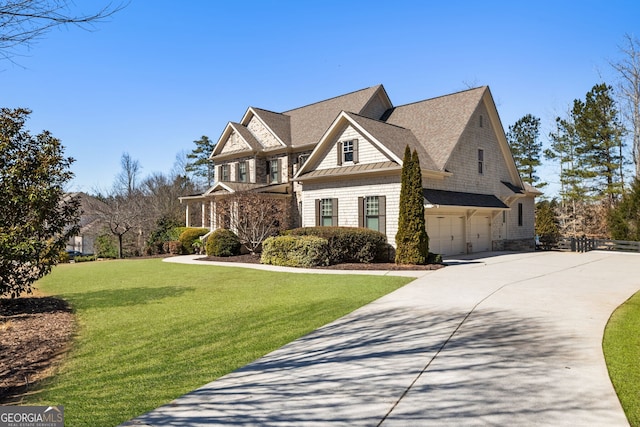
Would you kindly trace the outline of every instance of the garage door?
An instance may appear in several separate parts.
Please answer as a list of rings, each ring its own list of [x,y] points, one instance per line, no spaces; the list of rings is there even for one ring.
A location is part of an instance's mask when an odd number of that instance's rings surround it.
[[[491,246],[490,220],[489,216],[479,215],[470,217],[469,232],[469,241],[472,245],[472,251],[476,252],[491,251]]]
[[[429,236],[429,248],[431,252],[438,253],[444,255],[455,255],[465,253],[464,224],[464,217],[453,215],[427,215],[426,220],[427,232]]]

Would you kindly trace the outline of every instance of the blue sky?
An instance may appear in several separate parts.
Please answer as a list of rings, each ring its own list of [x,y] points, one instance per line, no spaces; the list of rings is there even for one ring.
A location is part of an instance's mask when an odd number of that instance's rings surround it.
[[[33,109],[28,126],[34,134],[46,128],[63,141],[67,155],[74,157],[72,190],[88,191],[110,188],[120,168],[120,156],[126,151],[142,165],[142,175],[170,171],[179,152],[193,150],[193,141],[205,135],[217,141],[227,121],[239,121],[249,106],[282,111],[382,83],[396,106],[482,85],[490,85],[505,129],[528,112],[542,119],[544,142],[555,117],[565,113],[575,98],[582,98],[598,82],[616,83],[608,61],[617,60],[625,32],[640,37],[640,3],[635,0],[575,1],[375,1],[216,1],[132,0],[127,7],[91,32],[72,27],[51,31],[31,49],[20,51],[24,56],[15,58],[19,65],[0,63],[0,106]],[[106,0],[84,0],[76,2],[75,11],[93,12],[105,5]],[[556,167],[548,164],[539,171],[545,181],[557,181]]]

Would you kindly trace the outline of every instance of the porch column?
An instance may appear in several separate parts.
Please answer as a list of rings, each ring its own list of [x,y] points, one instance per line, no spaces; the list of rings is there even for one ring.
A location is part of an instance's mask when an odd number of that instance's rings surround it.
[[[205,218],[206,210],[205,208],[206,206],[204,202],[201,202],[201,228],[205,228]]]
[[[185,223],[186,227],[190,227],[190,215],[189,208],[189,204],[187,201],[185,211],[186,212],[185,217]]]
[[[209,203],[209,215],[210,213],[209,222],[209,229],[212,230],[214,229],[214,202],[211,200]]]

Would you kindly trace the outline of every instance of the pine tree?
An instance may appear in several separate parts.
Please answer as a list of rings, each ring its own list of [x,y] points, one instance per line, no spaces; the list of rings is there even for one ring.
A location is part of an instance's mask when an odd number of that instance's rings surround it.
[[[404,155],[401,182],[400,205],[398,228],[396,236],[396,256],[395,260],[397,264],[426,264],[428,259],[428,237],[425,225],[424,201],[422,185],[422,177],[418,154],[414,149],[413,156],[410,149],[407,145]]]
[[[211,141],[208,137],[203,135],[199,140],[194,141],[196,146],[191,153],[187,154],[188,161],[185,168],[187,172],[192,173],[197,178],[205,183],[208,188],[212,185],[214,178],[214,174],[213,165],[209,158],[215,147],[215,142]]]
[[[542,187],[547,184],[543,182],[539,182],[539,177],[535,175],[536,169],[541,163],[540,159],[542,148],[542,143],[539,139],[540,119],[530,114],[527,114],[510,126],[506,136],[510,146],[514,160],[520,173],[523,178],[523,181],[538,187]]]
[[[610,206],[614,205],[623,191],[624,185],[623,165],[624,165],[622,136],[624,132],[612,93],[612,87],[602,83],[594,86],[586,95],[585,101],[575,99],[572,111],[576,134],[580,142],[577,151],[579,162],[578,167],[582,172],[582,176],[591,186],[590,192],[592,197],[605,196]]]

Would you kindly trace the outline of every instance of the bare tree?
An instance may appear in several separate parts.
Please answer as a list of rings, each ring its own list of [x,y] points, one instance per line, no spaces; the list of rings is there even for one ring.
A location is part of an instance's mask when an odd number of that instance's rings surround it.
[[[636,177],[640,178],[640,41],[629,34],[625,34],[625,45],[620,47],[620,51],[624,56],[619,62],[611,62],[610,65],[619,73],[620,81],[617,88],[621,101],[623,117],[627,123],[627,127],[630,128],[633,140],[632,145],[632,151],[635,168]]]
[[[138,190],[137,180],[140,173],[141,167],[138,160],[133,160],[128,153],[123,153],[121,159],[121,171],[117,176],[115,185],[116,191],[120,194],[125,194],[131,198]]]
[[[141,215],[143,206],[140,199],[136,197],[131,198],[121,194],[111,194],[106,196],[102,195],[97,195],[96,200],[91,206],[91,211],[98,217],[100,221],[106,225],[110,233],[118,239],[118,258],[124,258],[124,238],[129,232],[138,228],[140,223]]]
[[[235,232],[242,243],[251,253],[255,253],[266,238],[275,235],[288,228],[290,217],[289,198],[276,198],[271,195],[249,192],[238,192],[220,199],[217,203],[218,214],[224,216],[228,221],[229,228]]]
[[[65,0],[5,0],[0,2],[0,59],[10,60],[17,55],[16,49],[21,46],[29,48],[39,39],[51,29],[59,26],[74,25],[87,30],[92,30],[93,24],[103,21],[124,8],[126,4],[113,5],[109,3],[96,12],[87,14],[72,12],[72,6],[76,6],[73,1]]]

